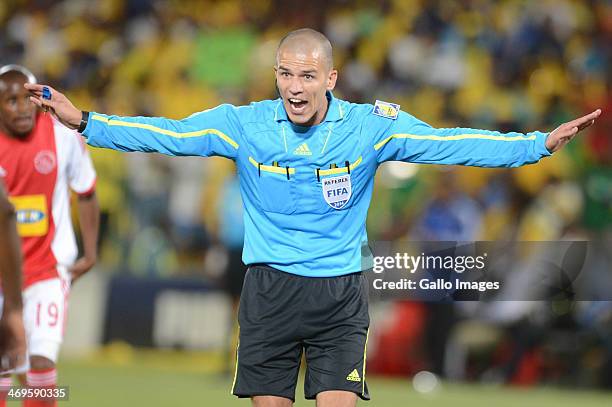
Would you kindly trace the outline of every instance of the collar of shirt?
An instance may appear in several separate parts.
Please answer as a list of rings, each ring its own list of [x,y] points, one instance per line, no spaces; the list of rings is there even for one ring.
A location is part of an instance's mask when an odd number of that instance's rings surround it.
[[[326,94],[329,104],[328,110],[326,115],[322,123],[327,122],[335,122],[344,119],[344,113],[339,101],[333,95],[331,91],[327,91]],[[275,109],[275,115],[274,119],[278,122],[279,121],[289,121],[286,111],[284,107],[282,99],[279,99],[277,105]]]

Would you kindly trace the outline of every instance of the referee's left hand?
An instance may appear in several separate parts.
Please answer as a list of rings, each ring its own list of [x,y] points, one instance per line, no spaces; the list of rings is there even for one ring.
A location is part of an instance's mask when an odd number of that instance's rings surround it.
[[[558,127],[548,135],[545,144],[547,149],[552,153],[560,149],[573,139],[577,133],[592,125],[601,114],[601,109],[597,109],[591,113],[584,116],[563,124]]]
[[[63,124],[67,127],[73,129],[78,129],[82,118],[82,112],[75,107],[67,97],[60,92],[47,85],[25,83],[24,86],[27,90],[31,92],[30,100],[40,108],[47,109]],[[51,98],[47,99],[43,98],[43,88],[46,87],[51,91]]]

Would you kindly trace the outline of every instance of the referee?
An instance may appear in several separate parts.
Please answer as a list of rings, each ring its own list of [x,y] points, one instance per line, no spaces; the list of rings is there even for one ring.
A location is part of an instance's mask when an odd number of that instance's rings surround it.
[[[279,43],[274,70],[280,99],[255,102],[245,106],[223,105],[194,114],[182,120],[139,117],[122,117],[78,110],[64,95],[50,88],[50,98],[43,98],[43,85],[26,84],[36,105],[49,108],[66,126],[80,130],[90,145],[124,151],[158,152],[170,155],[222,156],[234,160],[237,165],[244,208],[245,240],[242,259],[249,267],[244,284],[239,313],[240,332],[235,377],[231,392],[238,397],[251,397],[254,406],[292,406],[300,362],[303,352],[306,360],[305,398],[316,399],[319,407],[355,406],[357,398],[370,399],[366,383],[366,350],[369,322],[366,277],[362,274],[369,266],[367,253],[362,260],[362,247],[367,248],[366,215],[370,203],[375,172],[381,163],[392,160],[420,163],[453,164],[487,167],[514,167],[536,162],[562,147],[600,115],[600,110],[562,125],[549,134],[540,132],[502,134],[498,132],[465,128],[436,129],[401,110],[398,104],[381,101],[370,104],[355,104],[335,98],[331,92],[335,86],[338,73],[333,67],[332,46],[323,34],[309,28],[288,33]]]

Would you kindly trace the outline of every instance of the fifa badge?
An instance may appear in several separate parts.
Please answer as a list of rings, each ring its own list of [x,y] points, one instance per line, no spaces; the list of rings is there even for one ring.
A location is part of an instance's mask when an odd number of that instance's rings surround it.
[[[339,176],[322,179],[322,191],[325,201],[334,209],[338,210],[344,207],[348,202],[352,194],[351,181],[350,174],[345,174]]]

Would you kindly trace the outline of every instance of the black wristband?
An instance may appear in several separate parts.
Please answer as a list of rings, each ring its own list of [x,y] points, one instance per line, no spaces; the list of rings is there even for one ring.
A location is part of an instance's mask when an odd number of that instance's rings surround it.
[[[88,123],[89,113],[88,111],[82,111],[82,116],[80,124],[77,130],[79,133],[83,133]]]

